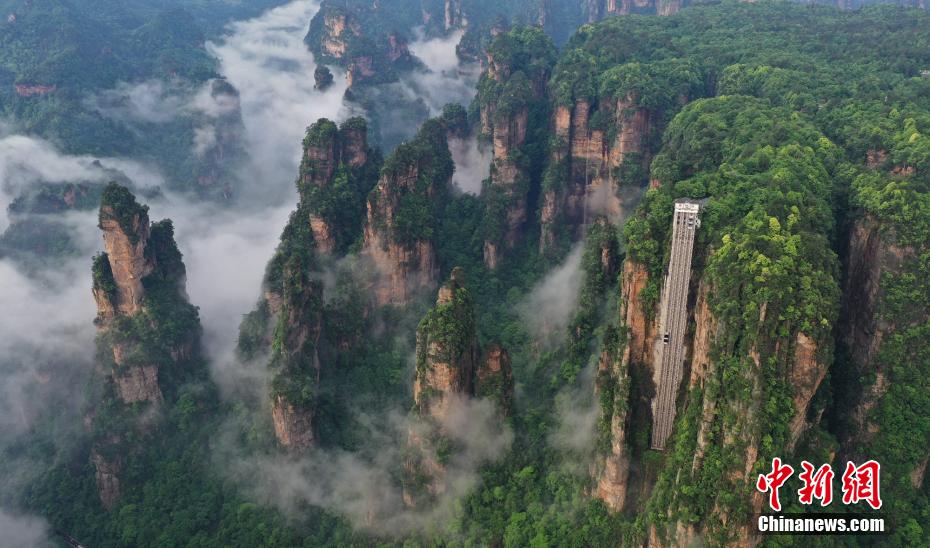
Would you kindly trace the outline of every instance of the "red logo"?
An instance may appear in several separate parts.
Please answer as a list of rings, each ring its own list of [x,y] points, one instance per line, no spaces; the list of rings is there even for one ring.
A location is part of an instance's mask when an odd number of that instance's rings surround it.
[[[842,476],[842,502],[848,505],[864,502],[877,511],[882,505],[880,494],[880,464],[872,459],[857,467],[853,462],[847,462],[845,471]],[[797,491],[799,502],[804,505],[813,505],[815,500],[819,500],[822,507],[830,505],[833,499],[833,481],[835,474],[830,464],[824,464],[817,468],[809,461],[802,461],[801,465],[802,471],[797,475],[803,486]],[[760,492],[769,494],[769,506],[773,511],[780,512],[782,508],[779,496],[779,490],[794,473],[793,467],[784,463],[776,456],[772,461],[771,473],[758,475],[755,488]]]
[[[843,504],[856,504],[864,500],[874,509],[879,509],[883,505],[880,496],[880,464],[873,460],[869,460],[857,468],[852,462],[847,462],[845,471],[842,478]]]
[[[780,511],[781,507],[778,490],[795,471],[789,464],[782,465],[781,458],[775,457],[772,461],[772,471],[768,474],[758,476],[756,487],[761,493],[769,492],[769,506],[775,511]]]
[[[805,484],[798,492],[800,504],[811,505],[814,499],[820,499],[820,506],[827,506],[832,502],[834,473],[830,464],[825,464],[815,471],[815,466],[806,460],[801,463],[803,470],[799,475],[799,479]]]

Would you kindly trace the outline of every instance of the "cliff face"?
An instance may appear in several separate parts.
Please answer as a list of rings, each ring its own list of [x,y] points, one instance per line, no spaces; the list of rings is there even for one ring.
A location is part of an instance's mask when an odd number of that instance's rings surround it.
[[[585,0],[583,7],[588,22],[591,23],[610,16],[635,14],[655,14],[665,16],[677,13],[687,3],[683,0]]]
[[[169,221],[150,224],[146,206],[140,205],[126,188],[112,182],[103,192],[99,217],[106,251],[94,258],[93,267],[93,291],[98,311],[98,370],[104,376],[105,388],[102,400],[97,405],[111,414],[126,417],[117,426],[97,424],[98,409],[90,411],[88,424],[95,432],[90,459],[96,470],[96,481],[104,508],[111,509],[120,499],[120,475],[127,460],[137,448],[123,441],[150,435],[150,422],[157,416],[145,410],[156,409],[172,402],[178,384],[197,373],[200,325],[195,308],[188,303],[184,287],[185,269],[173,238],[173,227]]]
[[[414,386],[414,398],[415,406],[421,416],[429,416],[441,423],[446,418],[453,395],[468,395],[474,393],[475,377],[478,368],[480,355],[475,332],[474,310],[460,271],[456,270],[448,282],[439,289],[436,306],[421,323],[417,333],[417,365]]]
[[[280,310],[270,310],[277,319],[270,367],[273,373],[272,384],[272,417],[276,438],[281,446],[298,452],[308,450],[314,442],[313,419],[316,391],[319,384],[320,362],[318,350],[322,321],[322,285],[293,263],[284,266]]]
[[[130,210],[115,210],[119,205],[103,205],[100,210],[99,225],[102,230],[106,256],[115,287],[115,291],[111,298],[95,288],[94,290],[98,305],[98,311],[103,319],[116,313],[129,316],[136,314],[140,308],[144,293],[142,279],[154,270],[152,258],[145,253],[150,231],[147,208],[140,207]]]
[[[245,360],[264,360],[271,372],[270,393],[270,415],[278,445],[294,452],[305,452],[316,442],[314,424],[322,365],[320,349],[323,332],[324,306],[322,269],[362,237],[366,197],[371,189],[380,167],[380,156],[367,146],[367,123],[362,118],[349,118],[340,127],[328,119],[320,119],[307,129],[303,143],[303,155],[297,185],[300,200],[283,232],[277,249],[267,268],[262,293],[257,307],[241,324],[238,351]]]
[[[487,70],[482,76],[476,101],[479,106],[481,135],[493,143],[493,157],[489,187],[486,192],[487,216],[484,256],[485,264],[491,269],[497,268],[505,252],[517,245],[524,235],[524,230],[529,214],[528,196],[533,185],[537,184],[542,158],[532,155],[530,145],[542,143],[547,105],[546,86],[554,59],[554,47],[540,29],[519,29],[498,35],[489,47],[487,54]]]
[[[653,350],[658,330],[658,320],[654,310],[643,299],[643,291],[649,283],[649,275],[644,265],[629,259],[624,262],[621,274],[618,329],[607,332],[598,364],[598,374],[595,386],[596,394],[601,403],[602,417],[598,456],[593,470],[596,481],[594,496],[602,500],[612,511],[624,511],[634,494],[630,490],[630,469],[632,456],[629,435],[632,425],[631,411],[638,401],[654,391],[647,388],[640,389],[641,394],[634,394],[631,388],[633,372],[637,372],[641,383],[651,384],[654,376]]]
[[[443,198],[449,191],[454,165],[446,139],[446,130],[438,120],[430,120],[423,126],[415,139],[398,147],[387,161],[375,188],[368,197],[363,254],[372,260],[379,274],[373,289],[376,305],[404,305],[422,289],[434,287],[438,276],[438,265],[432,234]]]
[[[329,120],[321,119],[308,128],[303,144],[304,150],[298,185],[301,202],[309,213],[308,220],[317,249],[326,254],[344,251],[358,236],[364,209],[364,197],[371,188],[371,180],[377,168],[377,161],[367,143],[367,124],[362,118],[351,118],[338,127]]]
[[[550,151],[550,168],[542,199],[540,248],[543,252],[555,242],[557,234],[563,230],[577,238],[592,215],[603,214],[616,221],[635,204],[640,192],[622,193],[621,187],[641,189],[652,157],[646,143],[652,129],[651,120],[653,116],[648,109],[637,105],[636,96],[630,96],[620,100],[607,99],[593,102],[579,98],[571,106],[557,105],[551,123],[556,137],[555,144]],[[594,119],[610,121],[606,127],[603,122],[591,123]]]
[[[507,416],[512,412],[514,384],[510,354],[498,344],[493,344],[488,347],[479,363],[475,383],[475,393],[476,397],[490,398],[495,402],[502,416]]]
[[[405,464],[405,478],[404,499],[407,506],[416,506],[446,491],[444,446],[450,444],[446,428],[455,405],[463,399],[474,396],[490,398],[497,405],[498,413],[502,418],[509,414],[513,392],[513,383],[510,358],[506,351],[498,345],[491,345],[483,356],[478,345],[473,304],[465,284],[463,270],[456,268],[447,282],[439,289],[436,305],[422,320],[417,330],[416,367],[414,386],[414,411],[419,420],[412,425],[408,434],[408,454]]]
[[[884,232],[881,223],[867,214],[854,223],[850,231],[846,285],[844,295],[842,336],[857,379],[874,378],[874,382],[859,389],[848,412],[851,422],[850,435],[844,440],[847,450],[872,442],[881,427],[870,415],[890,388],[889,363],[878,358],[882,346],[893,333],[903,326],[895,325],[893,316],[881,311],[887,300],[887,277],[900,275],[907,269],[906,265],[917,257],[914,247],[898,244],[893,236]],[[914,303],[916,318],[926,317],[927,312]]]
[[[462,0],[444,0],[444,28],[448,31],[457,28],[464,28],[468,26],[468,21],[462,9]]]
[[[414,21],[405,21],[402,13],[395,12],[392,6],[379,3],[357,3],[353,6],[337,2],[324,2],[312,20],[305,41],[319,63],[334,64],[346,69],[349,88],[362,83],[379,83],[396,81],[399,70],[408,69],[417,64],[407,48],[407,37],[391,29],[404,29],[413,27]]]

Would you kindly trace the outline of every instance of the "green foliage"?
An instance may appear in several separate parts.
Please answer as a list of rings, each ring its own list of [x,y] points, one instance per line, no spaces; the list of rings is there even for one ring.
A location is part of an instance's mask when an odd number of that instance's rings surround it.
[[[92,268],[93,286],[95,290],[101,291],[108,296],[111,302],[114,300],[117,291],[117,287],[113,278],[112,271],[107,254],[104,251],[94,256],[92,264]]]
[[[448,196],[454,165],[447,143],[445,128],[439,119],[430,119],[422,126],[414,139],[397,147],[385,161],[381,173],[382,180],[390,182],[381,198],[395,201],[396,206],[390,236],[397,244],[408,245],[431,238],[442,210],[442,196]],[[368,200],[378,200],[379,189],[374,189]],[[380,211],[376,210],[375,223],[384,224],[384,219],[378,217]],[[412,173],[417,177],[410,181]]]
[[[116,220],[122,230],[133,246],[139,241],[140,231],[148,221],[148,206],[140,205],[136,200],[134,195],[125,187],[114,182],[107,185],[104,190],[100,202],[99,226],[103,229],[103,220],[112,218]]]

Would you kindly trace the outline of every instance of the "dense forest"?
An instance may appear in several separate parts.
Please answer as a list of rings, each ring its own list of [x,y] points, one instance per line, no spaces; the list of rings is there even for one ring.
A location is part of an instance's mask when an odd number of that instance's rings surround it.
[[[275,2],[89,2],[84,7],[31,0],[0,6],[10,16],[0,36],[0,110],[16,130],[52,139],[65,153],[138,158],[163,166],[165,189],[145,187],[121,171],[106,172],[111,183],[43,181],[10,200],[0,258],[35,273],[75,253],[66,225],[44,219],[92,209],[104,246],[85,267],[96,308],[93,367],[68,377],[81,408],[48,409],[15,434],[0,436],[0,508],[42,517],[53,547],[73,538],[86,546],[781,546],[930,545],[930,180],[930,14],[916,7],[723,2],[477,1],[321,2],[312,19],[296,23],[319,68],[303,77],[322,92],[345,78],[344,107],[328,117],[306,120],[284,224],[258,286],[245,288],[255,306],[238,312],[235,348],[223,356],[204,343],[205,321],[187,281],[191,252],[181,255],[182,226],[148,218],[166,192],[241,215],[235,195],[270,182],[245,179],[236,165],[248,156],[237,91],[204,46],[230,20],[254,16]],[[880,461],[882,509],[892,531],[884,536],[759,536],[749,517],[766,509],[755,482],[776,456],[790,463],[831,463],[839,478],[846,462]],[[686,297],[685,368],[670,397],[675,425],[663,450],[655,447],[663,293],[672,251],[673,209],[682,202],[701,205]],[[456,37],[458,66],[478,67],[471,102],[432,110],[390,88],[425,69],[407,42]],[[236,108],[223,113],[185,108],[168,119],[129,119],[126,100],[100,92],[156,79],[162,96],[232,98]],[[785,513],[872,513],[865,504],[800,505],[796,475],[781,489]],[[221,136],[210,155],[194,154],[190,142],[206,123]],[[214,361],[229,359],[247,380],[229,391]],[[464,191],[454,177],[474,171],[470,162],[485,162],[476,191]],[[412,117],[389,137],[385,111]],[[0,376],[30,356],[12,354],[0,362]],[[463,145],[475,146],[479,160],[462,158]]]

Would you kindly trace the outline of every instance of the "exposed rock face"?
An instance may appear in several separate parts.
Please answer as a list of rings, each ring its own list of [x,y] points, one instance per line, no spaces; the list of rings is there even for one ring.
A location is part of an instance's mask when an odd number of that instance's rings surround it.
[[[438,276],[438,264],[434,244],[428,235],[435,220],[435,210],[449,190],[454,164],[446,140],[445,129],[438,120],[430,120],[423,126],[415,139],[398,147],[386,163],[376,187],[369,196],[367,203],[367,219],[364,231],[364,254],[372,260],[380,274],[373,289],[376,305],[404,305],[422,289],[435,287]],[[410,215],[423,215],[427,217],[414,226],[409,223]]]
[[[276,438],[282,446],[298,450],[305,450],[312,446],[314,439],[312,423],[312,411],[299,408],[292,404],[288,403],[284,396],[278,394],[272,405],[272,416]]]
[[[315,439],[313,428],[314,402],[308,392],[314,392],[319,385],[320,363],[318,348],[322,326],[322,306],[323,290],[321,282],[309,278],[312,273],[303,272],[300,266],[285,266],[281,299],[282,303],[277,318],[276,340],[272,352],[271,367],[274,373],[272,381],[272,416],[276,437],[281,446],[297,452],[305,451],[311,447]]]
[[[96,479],[102,503],[108,510],[115,505],[120,495],[120,476],[126,455],[137,449],[120,441],[137,435],[150,435],[149,425],[153,415],[142,411],[165,405],[166,392],[160,381],[164,368],[171,368],[169,376],[176,383],[189,374],[198,351],[199,324],[195,308],[188,303],[184,288],[185,269],[174,241],[172,223],[166,220],[150,225],[146,206],[140,205],[127,189],[112,182],[103,192],[99,216],[106,252],[95,257],[93,265],[93,292],[97,305],[98,346],[100,350],[98,369],[105,377],[104,405],[114,405],[127,419],[94,441],[90,459],[96,470]],[[140,329],[160,344],[144,343]],[[125,320],[144,315],[144,325]],[[93,426],[95,411],[90,412],[87,425]],[[145,287],[153,288],[153,298],[146,294]],[[170,310],[172,316],[166,319],[164,310]],[[159,299],[156,303],[148,302],[150,298]]]
[[[636,97],[632,96],[616,101],[604,100],[592,103],[584,99],[577,99],[572,106],[558,105],[551,121],[558,145],[552,148],[550,155],[550,172],[546,178],[554,181],[544,189],[541,216],[541,232],[540,247],[543,252],[555,242],[557,231],[565,230],[575,238],[580,236],[587,221],[597,214],[604,214],[616,222],[623,214],[634,206],[646,180],[633,179],[647,173],[651,155],[645,143],[651,131],[651,114],[647,109],[637,106]],[[594,115],[609,119],[616,130],[613,140],[607,138],[603,129],[592,127],[591,120]],[[620,192],[621,187],[628,187],[638,191],[624,194]]]
[[[590,23],[610,16],[635,14],[654,14],[665,16],[675,14],[686,4],[685,0],[585,0],[583,5],[587,20]]]
[[[140,208],[121,217],[122,212],[115,212],[113,206],[105,205],[101,208],[99,223],[103,233],[104,245],[113,279],[116,285],[116,291],[111,301],[99,303],[98,310],[105,313],[111,308],[123,315],[133,315],[139,310],[144,294],[142,279],[153,271],[154,265],[151,257],[145,255],[145,251],[149,236],[149,221],[146,208]]]
[[[395,6],[378,2],[356,3],[352,6],[344,6],[337,2],[324,2],[311,21],[308,33],[304,40],[319,63],[337,65],[346,69],[347,84],[351,88],[365,82],[378,83],[398,80],[398,71],[414,66],[415,62],[408,49],[407,38],[396,30],[395,24],[390,22],[396,14],[387,14],[386,11],[395,9]],[[431,16],[424,5],[423,13]]]
[[[807,413],[814,394],[826,375],[828,368],[819,358],[819,350],[816,342],[802,332],[798,332],[795,337],[793,357],[788,375],[789,382],[793,388],[793,401],[795,409],[795,414],[789,426],[788,450],[793,452],[796,445],[807,425]]]
[[[411,427],[408,436],[408,455],[405,465],[405,480],[404,499],[407,506],[415,506],[445,491],[445,468],[438,448],[449,433],[445,429],[453,406],[464,398],[473,396],[486,397],[494,400],[502,417],[509,413],[512,400],[513,384],[510,358],[506,351],[498,345],[492,345],[482,357],[477,341],[474,312],[471,298],[464,284],[464,272],[457,267],[447,282],[439,289],[436,305],[422,320],[417,331],[416,370],[414,384],[414,410],[421,420]]]
[[[479,364],[475,384],[475,396],[480,397],[492,398],[503,416],[509,415],[512,409],[513,401],[513,381],[512,364],[510,356],[499,344],[492,344],[485,352]]]
[[[144,401],[155,403],[163,402],[163,396],[158,384],[158,368],[152,365],[129,367],[125,372],[116,374],[114,378],[119,396],[123,403],[130,404]]]
[[[445,0],[444,5],[444,27],[446,31],[458,28],[463,28],[467,26],[468,22],[462,10],[462,0]]]
[[[343,13],[327,13],[324,17],[323,21],[325,32],[322,42],[322,48],[325,53],[337,59],[341,59],[347,54],[348,46],[347,33],[357,37],[361,31],[357,24],[349,24],[347,15]]]
[[[605,338],[605,347],[599,359],[597,381],[595,387],[597,398],[604,398],[606,393],[614,395],[610,402],[612,412],[609,418],[609,449],[595,462],[594,473],[597,480],[594,495],[605,503],[609,509],[616,512],[623,511],[626,506],[630,468],[630,452],[627,441],[629,426],[629,384],[628,363],[617,353],[619,341],[617,331],[611,331]]]
[[[441,422],[447,414],[452,395],[467,395],[473,393],[475,376],[478,368],[480,354],[475,333],[474,313],[470,297],[463,284],[462,273],[457,269],[448,282],[440,288],[435,308],[422,320],[417,333],[417,369],[414,385],[414,404],[422,416],[429,416]]]
[[[657,315],[652,310],[648,310],[642,300],[642,293],[649,281],[648,271],[644,265],[627,259],[623,266],[622,273],[620,309],[620,316],[621,320],[628,330],[628,342],[624,351],[624,361],[651,365],[651,358],[654,354],[654,340],[658,331],[658,322]]]
[[[478,99],[481,134],[492,142],[493,159],[490,177],[491,181],[486,198],[488,204],[484,259],[489,268],[497,268],[504,252],[514,247],[522,239],[529,208],[528,197],[533,181],[542,167],[533,164],[527,153],[528,139],[538,116],[531,120],[530,113],[547,108],[546,87],[553,60],[551,45],[538,29],[531,32],[514,31],[498,35],[487,51],[487,70],[483,76]],[[537,31],[541,36],[533,36]]]
[[[17,94],[21,97],[39,97],[51,94],[56,91],[57,87],[56,85],[24,84],[16,84],[14,87]]]
[[[95,478],[98,491],[103,507],[107,510],[111,510],[117,503],[121,495],[120,475],[122,471],[122,461],[118,458],[109,460],[94,448],[91,453],[91,462],[95,468]]]
[[[367,124],[362,118],[350,118],[340,127],[326,119],[320,119],[309,128],[304,139],[304,152],[300,170],[299,192],[302,206],[309,211],[309,222],[317,250],[328,254],[345,248],[356,235],[352,226],[346,226],[344,209],[356,208],[331,194],[346,191],[335,187],[338,173],[341,168],[350,185],[359,186],[358,194],[368,191],[360,172],[368,163],[370,152],[367,142]],[[337,200],[343,203],[333,204]]]
[[[612,511],[621,511],[627,506],[630,495],[629,488],[630,450],[629,446],[630,408],[634,403],[630,388],[630,368],[637,367],[644,372],[641,376],[651,379],[653,375],[652,361],[654,340],[658,331],[657,317],[642,300],[641,293],[650,281],[646,266],[629,259],[624,262],[621,272],[619,315],[620,332],[611,331],[605,337],[604,347],[598,363],[598,375],[595,387],[598,398],[603,398],[602,394],[613,394],[610,404],[608,439],[601,442],[603,452],[596,461],[593,471],[596,481],[594,496],[601,499]]]
[[[874,382],[863,390],[851,410],[852,429],[857,435],[846,441],[849,447],[859,443],[867,443],[878,430],[878,425],[869,423],[868,414],[878,404],[888,387],[888,375],[876,358],[883,342],[896,328],[880,312],[885,293],[882,284],[882,277],[889,273],[899,273],[903,271],[905,263],[915,257],[915,249],[898,245],[882,234],[879,223],[868,215],[856,221],[850,231],[846,285],[844,291],[842,336],[858,378],[874,376]]]

